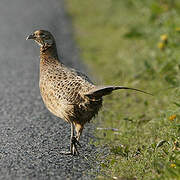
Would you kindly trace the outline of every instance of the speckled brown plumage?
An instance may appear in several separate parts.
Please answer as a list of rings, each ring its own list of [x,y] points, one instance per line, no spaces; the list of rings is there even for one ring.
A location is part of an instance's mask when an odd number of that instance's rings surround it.
[[[87,77],[83,74],[73,69],[68,68],[61,63],[56,60],[58,59],[48,57],[42,53],[40,64],[40,89],[42,97],[47,107],[52,113],[61,118],[69,122],[72,122],[82,128],[86,122],[91,120],[93,116],[97,113],[102,104],[102,98],[100,98],[95,101],[83,95],[95,87]]]
[[[39,83],[41,95],[44,102],[49,111],[68,122],[71,123],[71,137],[70,154],[78,154],[76,143],[80,145],[78,141],[84,127],[85,123],[90,121],[98,112],[102,105],[102,96],[109,94],[114,90],[119,89],[131,89],[143,92],[143,91],[136,89],[126,87],[116,86],[98,87],[93,84],[86,75],[73,69],[67,67],[63,64],[59,60],[55,42],[54,38],[50,32],[43,30],[37,30],[26,39],[32,39],[36,41],[40,46],[40,79]],[[74,136],[74,126],[76,131],[76,136]]]

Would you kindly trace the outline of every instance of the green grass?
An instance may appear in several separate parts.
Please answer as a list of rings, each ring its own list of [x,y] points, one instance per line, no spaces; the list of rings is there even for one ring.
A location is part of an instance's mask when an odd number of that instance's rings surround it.
[[[104,98],[104,107],[95,121],[98,127],[107,128],[117,128],[119,131],[103,130],[96,130],[97,141],[96,146],[106,145],[110,150],[110,154],[105,157],[103,155],[99,157],[102,166],[101,173],[97,175],[97,179],[108,179],[113,177],[122,178],[120,177],[143,179],[180,179],[180,147],[179,143],[180,135],[180,4],[179,0],[148,0],[144,1],[140,0],[91,0],[87,1],[83,0],[66,0],[69,13],[72,18],[75,34],[75,38],[81,50],[82,58],[91,69],[92,73],[96,75],[101,83],[99,84],[114,85],[124,85],[145,90],[154,94],[154,97],[135,92],[122,90]],[[167,36],[167,40],[162,40],[162,35]],[[171,115],[176,115],[176,118],[169,119]]]

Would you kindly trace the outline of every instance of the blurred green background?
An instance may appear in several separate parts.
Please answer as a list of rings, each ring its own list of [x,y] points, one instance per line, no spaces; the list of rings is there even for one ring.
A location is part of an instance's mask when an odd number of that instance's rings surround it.
[[[110,150],[110,154],[105,157],[102,154],[97,157],[101,162],[101,173],[97,175],[97,179],[107,179],[111,178],[118,179],[122,178],[149,179],[180,179],[180,147],[179,142],[180,136],[180,0],[90,0],[86,1],[82,0],[65,0],[68,10],[73,22],[75,38],[80,48],[82,58],[90,68],[93,76],[97,76],[98,84],[115,85],[124,85],[144,90],[154,94],[154,97],[135,92],[122,90],[104,98],[104,106],[98,117],[94,121],[98,127],[110,129],[96,130],[96,146],[107,146]],[[112,131],[111,128],[116,128],[118,131]]]

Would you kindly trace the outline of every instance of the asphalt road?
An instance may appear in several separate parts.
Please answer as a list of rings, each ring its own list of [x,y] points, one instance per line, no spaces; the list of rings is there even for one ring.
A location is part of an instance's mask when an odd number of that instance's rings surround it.
[[[78,60],[78,52],[72,39],[72,28],[64,9],[64,2],[61,0],[0,0],[0,179],[6,180],[9,179],[37,180],[56,179],[92,179],[91,168],[98,170],[94,158],[96,151],[93,145],[87,144],[92,135],[89,131],[91,131],[92,127],[87,126],[81,139],[81,143],[83,147],[81,156],[75,157],[61,155],[58,151],[65,150],[69,147],[70,127],[67,123],[51,114],[45,107],[40,96],[38,84],[39,74],[39,48],[34,42],[25,40],[25,37],[37,29],[44,29],[49,30],[55,35],[60,55],[65,64],[82,69]]]

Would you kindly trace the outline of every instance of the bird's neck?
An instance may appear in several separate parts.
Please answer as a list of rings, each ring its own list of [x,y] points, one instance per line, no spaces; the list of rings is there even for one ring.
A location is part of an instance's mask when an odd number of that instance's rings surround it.
[[[42,60],[45,59],[43,60],[48,59],[57,59],[58,61],[58,55],[57,51],[56,44],[54,44],[50,46],[46,45],[48,46],[42,46],[40,49],[40,57]]]
[[[63,66],[62,65],[62,64],[59,60],[57,51],[56,46],[54,43],[53,45],[46,47],[41,47],[40,50],[40,75],[42,75],[44,71],[46,73],[50,67],[51,68],[53,69],[58,66],[59,67]]]

